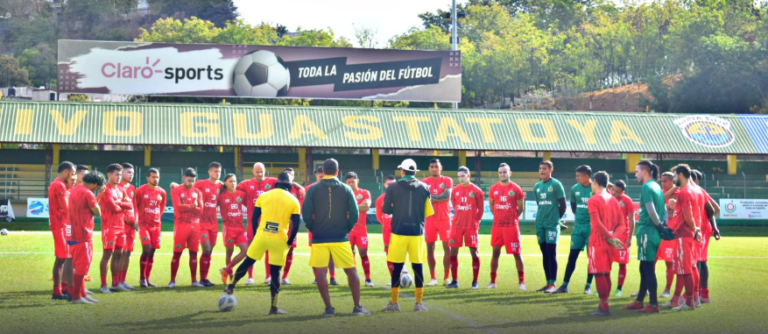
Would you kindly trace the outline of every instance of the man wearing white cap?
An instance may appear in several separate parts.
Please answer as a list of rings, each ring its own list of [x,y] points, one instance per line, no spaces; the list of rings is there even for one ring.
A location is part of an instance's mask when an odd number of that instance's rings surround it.
[[[423,262],[425,258],[426,249],[424,239],[424,228],[425,218],[434,214],[430,199],[430,194],[428,186],[414,177],[418,170],[415,162],[411,159],[405,159],[398,168],[402,178],[387,188],[382,211],[386,214],[392,214],[391,229],[391,237],[387,261],[392,263],[394,268],[391,277],[391,301],[383,310],[388,311],[400,311],[398,300],[399,296],[400,277],[407,255],[410,260],[414,274],[416,303],[413,311],[428,311],[422,302],[423,298]]]

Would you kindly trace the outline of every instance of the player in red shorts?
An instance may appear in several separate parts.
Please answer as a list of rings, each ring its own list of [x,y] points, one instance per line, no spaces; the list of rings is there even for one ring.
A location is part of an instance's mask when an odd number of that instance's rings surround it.
[[[200,244],[202,247],[202,254],[199,261],[200,269],[200,283],[205,287],[215,286],[208,278],[210,267],[212,251],[216,244],[218,236],[218,215],[219,198],[222,185],[219,179],[221,175],[221,164],[214,161],[209,164],[208,169],[208,174],[209,178],[205,180],[199,180],[195,183],[194,187],[201,191],[203,203],[203,211],[200,220]]]
[[[635,213],[632,199],[625,194],[626,184],[623,180],[618,180],[610,189],[611,194],[618,200],[621,211],[621,215],[628,227],[625,231],[624,235],[619,236],[619,240],[624,244],[624,249],[614,249],[614,259],[619,265],[618,281],[617,290],[614,295],[616,297],[622,297],[622,289],[626,278],[627,270],[627,264],[629,263],[631,246],[631,239],[634,234],[635,224]]]
[[[197,176],[195,170],[191,168],[187,168],[183,174],[183,184],[174,188],[171,192],[171,197],[174,209],[174,243],[173,258],[171,264],[171,281],[166,288],[174,288],[176,276],[179,267],[179,263],[182,253],[185,248],[189,248],[189,264],[192,282],[191,287],[204,287],[197,280],[196,274],[197,268],[197,253],[199,249],[200,239],[200,218],[202,214],[204,205],[202,192],[194,186]]]
[[[708,250],[710,243],[711,236],[715,236],[715,240],[720,240],[720,233],[717,227],[716,218],[719,214],[720,208],[716,201],[711,197],[705,189],[701,188],[704,195],[706,203],[704,215],[702,218],[702,243],[700,257],[698,264],[697,264],[700,275],[700,281],[699,298],[701,303],[710,303],[708,284],[709,270],[707,263],[708,259]],[[703,175],[700,171],[692,170],[692,177],[697,185],[699,185]]]
[[[385,190],[376,200],[375,203],[376,215],[377,219],[382,226],[382,234],[385,254],[388,254],[388,250],[391,237],[391,227],[392,215],[383,212],[383,206],[386,193],[386,190],[390,184],[396,181],[395,176],[393,175],[386,175],[383,185]],[[387,266],[391,276],[394,269],[393,264],[387,260]],[[388,281],[390,287],[392,283]]]
[[[696,225],[696,220],[700,213],[699,205],[697,201],[700,196],[690,181],[691,169],[687,164],[680,164],[671,169],[675,175],[675,188],[670,190],[675,192],[676,199],[670,199],[669,204],[675,210],[674,216],[670,221],[669,226],[675,234],[676,251],[674,257],[674,263],[673,267],[677,275],[678,282],[682,280],[685,288],[685,301],[672,309],[677,310],[695,310],[694,295],[695,280],[693,275],[695,270],[694,253],[694,243],[701,240],[700,230]]]
[[[101,173],[93,172],[83,176],[83,183],[76,186],[71,190],[68,214],[70,221],[70,227],[67,232],[66,238],[71,251],[74,271],[73,286],[70,290],[73,304],[90,304],[99,302],[87,294],[85,287],[85,277],[88,273],[92,262],[93,248],[92,234],[94,227],[94,217],[100,217],[101,213],[94,191],[103,187],[105,179]]]
[[[237,179],[235,174],[227,174],[223,181],[223,189],[219,198],[219,207],[223,222],[223,235],[226,252],[225,267],[220,270],[222,277],[223,284],[226,286],[233,277],[233,268],[247,256],[248,243],[245,230],[244,221],[246,210],[244,206],[247,197],[244,192],[237,190]],[[239,248],[240,252],[232,259],[235,245]]]
[[[54,239],[55,259],[53,269],[53,294],[52,299],[57,300],[67,300],[63,293],[67,288],[62,289],[62,279],[64,275],[64,265],[66,260],[70,257],[67,243],[65,237],[67,227],[69,224],[68,217],[69,197],[70,193],[67,186],[76,172],[75,165],[67,161],[65,161],[58,165],[58,176],[50,185],[48,190],[49,210],[49,228],[51,231]]]
[[[620,239],[626,235],[626,225],[619,202],[610,194],[606,190],[609,180],[608,173],[601,171],[593,175],[592,190],[593,196],[589,199],[587,204],[590,216],[591,233],[588,247],[589,267],[589,273],[594,274],[600,301],[598,309],[591,315],[606,316],[611,315],[608,301],[611,288],[610,272],[616,248],[620,250],[625,248]]]
[[[135,196],[136,190],[133,184],[131,184],[134,177],[134,166],[129,163],[122,163],[123,170],[120,183],[126,195],[133,203],[133,208],[124,212],[125,226],[124,224],[125,238],[125,245],[123,251],[121,263],[121,268],[119,280],[119,285],[128,290],[134,290],[133,286],[127,284],[126,279],[131,254],[134,249],[135,240],[139,227],[137,214],[134,208],[136,208]]]
[[[287,279],[293,262],[293,256],[294,250],[297,246],[297,238],[294,238],[292,244],[286,257],[286,262],[283,271],[282,277],[281,284],[287,285],[291,285],[291,282]],[[303,205],[304,199],[306,193],[304,188],[296,182],[292,182],[291,186],[292,185],[290,193],[293,196],[299,201],[300,205]],[[293,168],[287,167],[283,171],[289,174],[292,180],[294,180],[295,172]],[[268,261],[264,261],[266,269],[269,271],[271,268]],[[289,235],[291,234],[291,231],[288,231]],[[266,252],[266,256],[268,256],[268,252]]]
[[[521,187],[510,180],[511,173],[509,165],[503,163],[498,167],[499,182],[490,187],[488,196],[490,205],[494,218],[491,234],[491,245],[493,249],[493,256],[491,262],[491,283],[485,288],[497,288],[496,282],[498,266],[502,245],[507,254],[514,254],[519,282],[519,289],[526,291],[524,268],[524,263],[521,254],[521,247],[519,217],[524,210],[525,194]]]
[[[328,270],[330,279],[329,282],[330,285],[337,286],[338,283],[335,277],[335,266],[332,255],[329,260]],[[323,169],[322,165],[318,166],[314,173],[316,181],[308,185],[305,189],[305,193],[308,192],[310,188],[319,182],[324,177]],[[308,246],[312,247],[312,235],[311,231],[308,231]],[[314,285],[318,284],[316,278],[312,283]]]
[[[658,252],[657,259],[664,261],[666,266],[666,283],[665,288],[660,297],[663,298],[669,298],[671,295],[671,287],[674,282],[675,274],[673,267],[674,254],[675,250],[675,244],[674,240],[662,240]],[[669,207],[669,201],[674,192],[669,191],[674,187],[674,174],[671,172],[664,172],[661,176],[660,184],[665,195],[666,211],[666,217],[664,217],[663,221],[668,222],[674,217],[674,210]]]
[[[372,198],[369,191],[358,187],[359,179],[358,175],[354,172],[350,172],[345,175],[345,183],[352,188],[359,210],[359,217],[356,224],[349,233],[349,238],[352,249],[354,255],[356,247],[359,252],[365,276],[365,287],[373,287],[374,285],[370,277],[370,263],[367,252],[368,248],[367,219],[367,213],[371,205]]]
[[[128,289],[120,285],[120,273],[122,270],[122,262],[123,249],[125,246],[125,236],[124,229],[125,223],[124,212],[133,208],[133,202],[125,193],[124,189],[119,183],[122,177],[122,173],[123,167],[119,164],[110,164],[106,169],[108,181],[103,192],[99,193],[98,198],[102,213],[101,217],[102,233],[103,255],[100,264],[101,287],[100,291],[103,293],[109,293],[115,291],[127,291]],[[108,288],[106,279],[107,278],[108,264],[112,274],[112,287]]]
[[[263,163],[257,162],[253,165],[252,172],[253,178],[242,182],[238,184],[237,189],[245,193],[246,195],[246,208],[248,208],[247,230],[246,228],[249,245],[253,239],[252,219],[253,209],[255,206],[256,201],[260,195],[269,190],[274,189],[276,181],[276,178],[270,177],[265,177],[265,167]],[[254,284],[253,273],[253,267],[250,267],[248,271],[248,280],[246,281],[246,285]],[[269,269],[266,276],[265,284],[271,284],[271,279],[269,276]],[[265,258],[265,262],[268,263],[268,254]]]
[[[479,273],[480,263],[477,248],[479,244],[478,235],[479,224],[483,214],[484,208],[484,195],[482,190],[478,187],[470,182],[470,173],[468,167],[462,166],[458,170],[459,185],[452,190],[451,200],[454,210],[450,240],[451,254],[451,268],[452,282],[446,288],[450,289],[459,287],[458,278],[458,256],[459,248],[463,246],[469,247],[472,258],[473,268],[473,276],[472,289],[478,290],[479,286],[477,281]]]
[[[432,204],[435,214],[426,218],[424,235],[427,243],[427,258],[431,276],[431,281],[425,285],[430,286],[437,286],[436,273],[435,244],[439,237],[443,247],[444,253],[443,261],[444,275],[443,277],[444,285],[450,284],[449,273],[451,267],[450,254],[451,252],[449,243],[451,232],[451,219],[450,215],[451,211],[450,204],[453,185],[453,180],[449,177],[441,175],[443,168],[439,159],[431,159],[429,169],[431,176],[427,177],[422,180],[430,190]]]
[[[142,254],[140,260],[140,285],[142,288],[153,287],[157,286],[150,281],[151,272],[154,264],[154,255],[156,250],[161,248],[161,238],[162,216],[165,210],[168,198],[165,190],[159,186],[159,182],[160,174],[158,169],[150,168],[147,173],[147,183],[137,189],[135,198],[137,217],[140,228],[139,232],[142,248]]]

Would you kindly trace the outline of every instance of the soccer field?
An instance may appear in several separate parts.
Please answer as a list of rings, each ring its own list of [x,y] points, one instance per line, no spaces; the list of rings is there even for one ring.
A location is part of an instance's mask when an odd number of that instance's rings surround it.
[[[255,273],[257,285],[246,287],[243,279],[235,294],[240,305],[231,313],[218,312],[216,301],[222,290],[218,269],[224,265],[224,248],[220,245],[215,248],[210,280],[218,286],[210,288],[191,288],[187,256],[182,257],[176,289],[154,288],[138,289],[139,247],[133,255],[127,282],[138,287],[136,291],[93,296],[101,301],[95,305],[71,305],[65,302],[51,300],[52,237],[46,232],[15,232],[0,238],[0,272],[3,276],[0,285],[0,333],[79,332],[133,333],[138,332],[210,333],[457,333],[557,332],[562,333],[624,332],[765,332],[768,325],[763,301],[768,290],[765,286],[768,250],[765,228],[740,228],[739,236],[729,236],[726,231],[722,240],[714,243],[710,249],[710,284],[712,303],[694,311],[679,313],[667,310],[655,315],[642,315],[619,309],[633,299],[629,295],[636,291],[639,283],[636,258],[630,262],[623,298],[611,297],[613,316],[605,318],[588,315],[597,307],[598,297],[582,295],[587,265],[586,256],[581,257],[571,283],[571,294],[549,295],[533,291],[544,285],[541,260],[534,235],[523,235],[523,249],[529,292],[517,291],[517,276],[513,257],[503,256],[500,262],[499,288],[494,290],[481,289],[489,282],[490,253],[490,235],[481,235],[481,256],[480,291],[471,290],[471,260],[467,249],[462,249],[459,266],[461,287],[457,290],[445,290],[442,286],[425,288],[425,304],[431,311],[424,313],[411,312],[413,305],[413,288],[401,290],[401,313],[385,313],[380,310],[389,301],[388,277],[380,234],[370,234],[372,278],[377,287],[362,288],[362,304],[374,314],[368,317],[351,317],[352,303],[343,271],[337,270],[340,286],[331,288],[331,296],[338,315],[333,318],[322,318],[323,305],[315,286],[308,262],[307,233],[299,233],[299,246],[289,278],[294,285],[283,286],[279,305],[290,314],[269,318],[269,288],[264,283],[264,265],[257,261]],[[164,287],[169,281],[171,233],[164,232],[162,249],[158,251],[152,276],[152,282]],[[88,290],[97,291],[99,286],[100,235],[93,235],[96,240],[94,260],[90,273],[94,280],[87,283]],[[558,286],[564,273],[569,245],[568,234],[560,240]],[[662,292],[664,264],[660,263],[656,267]],[[612,274],[614,291],[616,286],[617,264]],[[438,263],[438,278],[442,278],[442,265]]]

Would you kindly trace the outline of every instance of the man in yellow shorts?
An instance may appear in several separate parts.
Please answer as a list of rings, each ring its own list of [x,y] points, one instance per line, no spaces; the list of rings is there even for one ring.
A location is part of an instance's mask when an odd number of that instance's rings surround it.
[[[354,302],[353,315],[371,315],[360,303],[360,281],[357,273],[352,250],[349,246],[349,233],[358,221],[359,209],[352,189],[337,178],[339,171],[339,163],[334,159],[327,159],[323,165],[323,178],[307,191],[301,214],[307,228],[311,232],[312,244],[310,259],[310,265],[314,271],[318,289],[325,305],[325,312],[321,315],[328,317],[335,315],[335,310],[331,305],[326,276],[330,259],[332,257],[336,267],[344,270],[348,278],[348,282]]]
[[[287,254],[296,237],[300,223],[299,201],[290,194],[293,180],[290,174],[282,172],[278,177],[274,190],[263,193],[256,201],[252,218],[252,223],[254,239],[247,251],[247,256],[237,269],[232,283],[224,291],[229,294],[233,294],[237,282],[243,278],[256,261],[262,259],[267,251],[270,255],[268,260],[270,265],[271,279],[270,289],[272,300],[269,315],[275,315],[288,314],[278,307],[278,299],[281,285],[280,272],[285,263]]]
[[[414,276],[416,304],[414,308],[414,312],[429,311],[423,304],[423,262],[425,258],[424,224],[426,218],[434,214],[431,202],[429,189],[426,184],[415,178],[415,174],[418,170],[415,162],[411,159],[406,159],[399,167],[402,179],[392,184],[387,188],[382,211],[386,214],[392,214],[391,231],[392,231],[387,260],[392,263],[394,268],[391,277],[391,301],[383,310],[388,311],[401,311],[398,301],[399,295],[400,277],[407,255],[412,265]]]

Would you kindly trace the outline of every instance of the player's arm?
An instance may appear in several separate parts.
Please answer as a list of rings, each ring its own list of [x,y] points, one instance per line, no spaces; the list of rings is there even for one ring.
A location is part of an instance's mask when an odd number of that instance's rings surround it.
[[[392,205],[393,203],[394,196],[391,189],[395,188],[391,186],[386,189],[385,194],[384,202],[382,207],[382,211],[386,214],[392,214],[394,213],[394,209]]]
[[[476,228],[479,228],[480,223],[485,210],[484,205],[484,194],[481,190],[476,192],[475,200],[476,202],[476,214],[475,218]]]
[[[191,205],[190,212],[194,214],[195,215],[201,215],[204,209],[203,197],[201,192],[198,192],[198,196],[195,202],[190,204]]]
[[[313,230],[314,219],[313,212],[314,208],[313,207],[312,195],[314,191],[314,187],[310,187],[307,192],[305,200],[301,208],[302,217],[306,227],[309,231]]]
[[[667,200],[674,198],[675,194],[679,188],[677,186],[673,186],[671,189],[664,193],[664,197],[666,201]]]
[[[97,217],[101,217],[101,211],[97,201],[96,196],[91,193],[87,198],[87,202],[92,214],[92,216]]]
[[[716,240],[720,240],[720,233],[716,223],[716,217],[719,215],[720,209],[719,205],[710,197],[709,200],[709,204],[712,209],[712,212],[707,211],[707,217],[712,228],[713,234]]]
[[[293,245],[294,242],[298,232],[299,226],[300,228],[301,219],[299,214],[292,214],[290,220],[291,218],[291,226],[289,238],[287,242],[289,246]]]
[[[377,200],[375,203],[375,207],[377,222],[378,220],[380,224],[383,220],[384,214],[382,211],[383,203],[383,198],[381,201],[377,199]]]
[[[66,191],[66,186],[62,186],[61,189],[57,187],[56,196],[56,200],[59,207],[63,209],[63,211],[68,213],[69,211],[69,203],[67,197],[65,196],[64,195]]]
[[[258,230],[260,219],[259,219],[262,213],[261,208],[262,207],[256,206],[254,208],[254,212],[252,218],[252,234],[255,238],[255,236]]]
[[[368,198],[362,201],[358,207],[360,212],[366,212],[370,209],[371,203],[371,198],[370,194],[368,194]]]
[[[114,201],[108,196],[106,197],[101,197],[101,205],[105,207],[109,211],[113,212],[118,213],[122,212],[123,210],[119,204]]]
[[[359,214],[359,208],[356,201],[354,194],[351,188],[347,186],[345,188],[348,196],[347,211],[348,209],[347,228],[348,226],[347,232],[351,231],[354,227],[358,220]]]
[[[171,191],[172,203],[174,210],[183,213],[190,211],[190,206],[183,203],[180,196],[179,192],[173,190]]]
[[[292,185],[297,190],[301,197],[305,197],[306,193],[305,188],[298,183],[297,182],[293,182]]]
[[[451,198],[452,189],[453,188],[449,187],[447,189],[446,187],[442,194],[438,195],[435,195],[431,194],[431,201],[434,202],[450,202]]]
[[[560,219],[562,219],[564,216],[566,212],[566,203],[565,192],[563,187],[562,184],[557,184],[555,187],[554,192],[559,204],[559,207],[558,207]],[[572,212],[575,214],[575,211]]]
[[[571,189],[569,198],[570,200],[570,206],[573,214],[575,215],[577,211],[577,204],[575,200],[575,186],[572,188]]]
[[[590,220],[592,230],[592,234],[596,232],[601,236],[607,240],[613,238],[610,232],[604,225],[602,219],[598,210],[597,205],[589,206]]]

